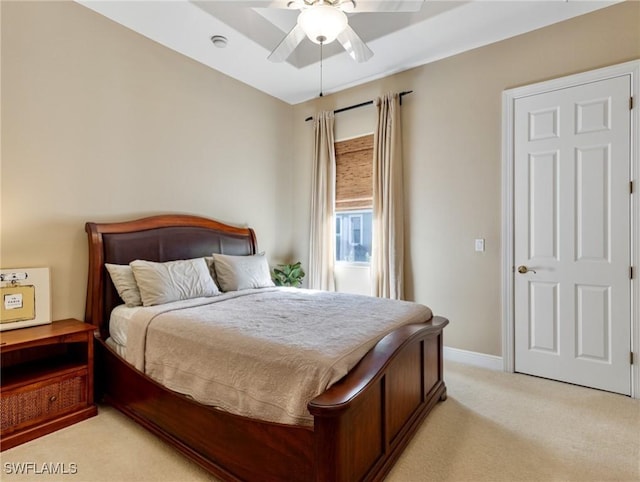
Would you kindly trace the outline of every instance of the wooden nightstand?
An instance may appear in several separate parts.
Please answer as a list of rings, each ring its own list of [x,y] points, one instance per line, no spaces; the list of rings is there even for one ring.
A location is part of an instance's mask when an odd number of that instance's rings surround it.
[[[93,333],[96,327],[74,319],[67,319],[40,326],[0,332],[1,377],[0,382],[0,450],[5,450],[25,442],[96,415],[97,409],[93,402]]]

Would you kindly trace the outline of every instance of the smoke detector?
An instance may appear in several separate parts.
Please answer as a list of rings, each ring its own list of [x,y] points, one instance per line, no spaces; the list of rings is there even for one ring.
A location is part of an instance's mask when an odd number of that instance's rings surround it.
[[[228,40],[225,36],[219,35],[215,35],[210,38],[210,39],[215,47],[220,48],[224,48],[227,46]]]

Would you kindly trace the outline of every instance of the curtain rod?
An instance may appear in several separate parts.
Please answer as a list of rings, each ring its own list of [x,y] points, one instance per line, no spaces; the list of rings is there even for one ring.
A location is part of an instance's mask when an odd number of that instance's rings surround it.
[[[346,111],[354,109],[373,104],[373,100],[368,101],[353,105],[338,109],[334,110],[334,114],[340,113]],[[400,100],[400,104],[402,104],[402,96],[410,94],[414,91],[404,91],[399,94]],[[312,120],[313,118],[312,116],[305,118],[305,122]]]

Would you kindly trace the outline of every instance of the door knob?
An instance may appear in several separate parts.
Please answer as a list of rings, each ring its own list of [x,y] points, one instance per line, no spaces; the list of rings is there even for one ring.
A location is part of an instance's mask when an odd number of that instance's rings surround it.
[[[523,265],[522,265],[518,267],[517,270],[520,274],[524,274],[528,272],[533,272],[535,275],[536,271],[531,269],[530,269],[527,267]]]

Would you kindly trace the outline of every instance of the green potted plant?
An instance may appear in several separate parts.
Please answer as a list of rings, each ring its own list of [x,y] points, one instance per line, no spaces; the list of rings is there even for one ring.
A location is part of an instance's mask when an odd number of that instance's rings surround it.
[[[305,273],[299,261],[293,264],[281,264],[274,268],[273,267],[272,276],[275,286],[286,286],[297,287],[301,286]]]

